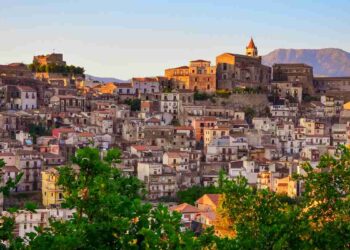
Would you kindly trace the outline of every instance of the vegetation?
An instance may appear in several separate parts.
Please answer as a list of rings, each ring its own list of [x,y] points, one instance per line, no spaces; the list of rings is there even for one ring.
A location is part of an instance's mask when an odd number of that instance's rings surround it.
[[[232,89],[232,93],[237,94],[258,94],[263,93],[263,90],[260,86],[256,88],[246,87],[235,87]]]
[[[205,194],[216,194],[221,193],[221,189],[217,187],[213,186],[204,187],[200,186],[193,186],[185,190],[179,191],[177,192],[177,196],[179,203],[187,203],[193,205],[194,205],[195,201]]]
[[[302,182],[305,189],[303,195],[298,201],[287,199],[267,190],[258,190],[249,186],[246,178],[240,177],[232,181],[221,175],[218,187],[209,187],[204,191],[212,193],[217,191],[223,194],[218,213],[220,227],[233,232],[229,238],[217,238],[210,228],[198,237],[188,231],[182,231],[180,225],[180,214],[170,213],[162,204],[153,209],[150,204],[142,202],[144,191],[142,184],[137,178],[123,176],[118,169],[110,167],[110,163],[119,162],[120,153],[119,149],[114,149],[101,161],[98,149],[86,148],[78,150],[72,162],[80,167],[78,172],[69,165],[60,169],[59,183],[65,191],[64,207],[77,209],[74,217],[68,221],[51,221],[50,228],[36,228],[36,233],[29,233],[25,240],[15,237],[12,233],[15,225],[13,216],[2,217],[0,231],[1,249],[8,249],[348,249],[350,244],[350,152],[346,147],[341,147],[339,153],[336,157],[324,155],[315,170],[308,163],[303,166],[306,175],[296,175],[295,180]],[[190,203],[200,196],[203,188],[194,187],[189,191],[183,192],[181,201]],[[0,189],[6,196],[21,178],[17,176],[16,180],[11,180]],[[28,210],[35,210],[35,206],[27,205]],[[3,160],[0,166],[4,166]]]
[[[252,119],[255,117],[256,113],[256,112],[253,108],[249,107],[246,107],[244,108],[245,118],[248,124],[251,124],[252,123]]]
[[[37,62],[33,62],[32,64],[28,65],[29,69],[33,72],[44,73],[57,73],[66,74],[79,75],[83,75],[85,71],[83,67],[79,67],[72,65],[59,65],[55,64],[41,65]]]
[[[130,106],[132,112],[133,111],[140,111],[141,109],[141,100],[139,99],[126,99],[124,102],[124,104],[126,104]]]
[[[110,167],[110,163],[119,162],[120,152],[117,148],[108,152],[104,160],[100,159],[99,150],[92,148],[85,148],[77,151],[76,155],[71,161],[79,167],[79,172],[70,165],[59,169],[60,176],[58,182],[63,188],[65,195],[64,207],[77,210],[73,218],[68,221],[50,221],[50,228],[36,228],[36,233],[29,233],[24,240],[13,236],[14,222],[13,217],[3,217],[0,232],[0,239],[3,243],[2,248],[7,249],[5,242],[9,243],[9,249],[186,249],[201,249],[208,244],[206,240],[208,234],[205,233],[197,239],[191,231],[182,231],[180,225],[180,213],[169,213],[166,207],[160,205],[154,209],[149,203],[142,202],[144,191],[142,184],[136,177],[124,177],[118,169]],[[32,205],[28,209],[35,209]],[[5,194],[6,189],[2,189]]]
[[[307,93],[303,93],[302,100],[305,102],[318,101],[320,100],[319,97],[315,96],[311,96],[311,95]]]
[[[194,100],[199,101],[203,101],[208,100],[212,98],[212,95],[209,94],[205,92],[200,92],[196,91],[194,94]]]
[[[36,142],[37,137],[49,135],[51,135],[51,130],[49,129],[45,126],[41,124],[30,124],[29,127],[29,133],[32,137],[33,139],[33,143],[37,143]]]
[[[176,126],[180,126],[181,124],[179,120],[174,118],[173,118],[171,122],[171,125]]]
[[[227,98],[231,95],[231,91],[225,90],[216,90],[216,93],[215,93],[217,97]]]
[[[223,199],[220,212],[221,216],[229,221],[228,228],[236,233],[235,238],[219,242],[222,249],[348,249],[350,245],[350,151],[342,146],[339,158],[324,155],[315,171],[308,163],[302,167],[307,174],[294,176],[297,180],[305,184],[305,191],[298,202],[282,199],[276,194],[267,190],[257,190],[250,187],[245,178],[239,178],[235,181],[225,180],[223,186]]]

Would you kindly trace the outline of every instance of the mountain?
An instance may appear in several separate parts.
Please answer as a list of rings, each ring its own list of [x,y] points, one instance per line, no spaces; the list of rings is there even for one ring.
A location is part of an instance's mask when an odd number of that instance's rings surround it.
[[[123,80],[112,77],[99,77],[86,74],[85,73],[86,79],[88,79],[89,80],[103,82],[103,83],[110,82],[117,82],[121,83],[124,82],[128,82],[127,80]]]
[[[314,76],[350,76],[350,53],[340,49],[332,48],[327,48],[323,49],[277,49],[262,57],[264,65],[268,65],[271,66],[275,63],[304,63],[313,66]]]

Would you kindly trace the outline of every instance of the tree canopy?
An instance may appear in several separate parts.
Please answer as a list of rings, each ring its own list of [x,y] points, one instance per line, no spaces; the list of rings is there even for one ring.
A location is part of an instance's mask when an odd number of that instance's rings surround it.
[[[37,228],[37,232],[28,234],[25,239],[16,238],[12,233],[15,225],[13,216],[1,217],[0,237],[2,249],[348,249],[350,244],[350,152],[346,147],[341,147],[338,154],[334,157],[327,155],[323,156],[318,166],[313,169],[308,163],[303,166],[304,173],[295,176],[304,192],[299,200],[292,202],[269,190],[258,190],[250,186],[245,178],[241,177],[231,180],[226,177],[221,177],[218,187],[211,187],[203,190],[210,192],[217,191],[222,194],[217,216],[218,228],[232,232],[230,237],[220,238],[214,235],[214,231],[210,228],[198,236],[187,230],[182,230],[179,213],[170,213],[167,208],[161,205],[154,207],[143,200],[145,191],[142,184],[137,178],[125,176],[110,164],[119,162],[120,154],[119,149],[112,149],[102,161],[99,150],[92,148],[79,149],[72,160],[72,165],[59,168],[59,183],[65,192],[65,201],[61,206],[77,210],[72,219],[65,221],[50,221],[50,228]],[[195,187],[182,197],[182,201],[192,203],[196,198],[194,192],[201,192],[199,187]],[[6,195],[19,181],[20,177],[5,184],[0,191]],[[29,210],[36,209],[28,205]],[[3,160],[0,166],[4,166]]]

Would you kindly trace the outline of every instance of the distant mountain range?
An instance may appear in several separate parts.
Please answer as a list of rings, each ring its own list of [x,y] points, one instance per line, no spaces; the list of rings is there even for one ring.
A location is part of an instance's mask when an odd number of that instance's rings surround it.
[[[102,83],[111,82],[120,82],[118,83],[126,82],[130,82],[127,80],[123,80],[112,77],[100,77],[94,76],[87,74],[85,74],[86,78],[87,79],[95,81],[104,82]]]
[[[350,53],[340,49],[334,48],[326,48],[324,49],[277,49],[262,57],[263,63],[266,65],[271,66],[275,63],[304,63],[309,65],[313,67],[314,75],[317,76],[328,76],[332,77],[341,76],[350,76]],[[86,78],[93,80],[106,83],[107,82],[128,82],[131,80],[123,80],[112,77],[98,77],[86,74]]]
[[[263,57],[263,63],[266,65],[271,66],[275,63],[304,63],[313,66],[314,76],[350,76],[350,53],[340,49],[332,48],[326,48],[324,49],[277,49],[268,54]]]

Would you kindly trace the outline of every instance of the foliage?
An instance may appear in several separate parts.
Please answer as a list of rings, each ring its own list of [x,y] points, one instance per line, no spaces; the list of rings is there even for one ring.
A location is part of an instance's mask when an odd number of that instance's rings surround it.
[[[208,100],[212,98],[212,95],[209,94],[205,92],[200,92],[196,91],[194,94],[194,100],[197,101],[203,101]]]
[[[2,249],[6,249],[7,247],[5,243],[8,243],[11,247],[12,245],[12,249],[21,249],[19,248],[23,245],[23,241],[21,238],[17,237],[13,234],[13,230],[15,229],[15,222],[14,218],[11,213],[13,213],[17,211],[15,209],[11,210],[10,208],[9,212],[10,216],[1,216],[0,221],[0,248]],[[23,175],[23,173],[21,173],[17,175],[15,179],[8,177],[8,181],[4,184],[1,185],[0,189],[0,193],[5,196],[9,195],[11,190],[17,186]],[[1,179],[3,173],[2,169],[5,165],[5,163],[1,158],[0,160],[0,165]]]
[[[186,203],[194,205],[195,201],[205,194],[214,194],[221,193],[221,192],[220,188],[213,186],[201,187],[203,186],[193,186],[185,190],[179,191],[177,193],[177,197],[180,203]]]
[[[231,180],[220,174],[218,187],[194,187],[178,193],[180,200],[191,204],[204,193],[223,193],[218,212],[218,224],[234,233],[232,238],[219,238],[215,236],[211,227],[198,237],[188,231],[182,231],[180,223],[180,213],[169,213],[166,207],[160,205],[154,208],[148,203],[142,202],[144,190],[141,182],[134,177],[125,177],[118,169],[110,167],[110,162],[119,162],[120,150],[114,149],[101,161],[98,149],[86,148],[78,150],[72,161],[78,169],[72,165],[60,168],[59,183],[65,191],[64,207],[77,209],[74,217],[67,221],[51,221],[50,228],[36,228],[36,233],[27,234],[26,246],[22,239],[15,237],[12,233],[15,226],[13,216],[2,217],[0,232],[1,248],[6,249],[162,249],[348,249],[350,244],[350,151],[345,147],[340,147],[338,154],[334,157],[327,155],[322,157],[318,167],[312,168],[309,163],[303,166],[304,174],[295,176],[296,180],[305,188],[303,195],[299,200],[289,199],[268,190],[258,190],[250,186],[245,178],[241,177]],[[0,166],[4,166],[3,160]]]
[[[33,143],[37,143],[36,142],[37,137],[49,135],[51,135],[51,130],[49,129],[45,126],[41,124],[35,124],[31,123],[33,124],[29,124],[29,133],[32,137],[33,139]]]
[[[235,87],[232,89],[232,93],[237,94],[258,94],[263,92],[263,89],[259,86],[255,88],[249,87]]]
[[[311,96],[311,95],[307,93],[303,93],[302,99],[304,102],[319,101],[319,97],[315,96]]]
[[[133,111],[140,111],[141,107],[141,100],[139,99],[126,99],[124,102],[124,104],[126,104],[130,106],[132,112]]]
[[[224,98],[227,98],[231,95],[231,91],[225,90],[216,90],[216,93],[215,91],[216,96]]]
[[[252,120],[256,114],[256,112],[253,108],[249,107],[246,107],[244,108],[245,118],[248,124],[251,124],[252,122]]]
[[[83,67],[80,67],[72,65],[62,65],[52,64],[42,65],[35,61],[32,64],[28,65],[28,67],[32,72],[45,73],[59,73],[66,74],[79,75],[83,75],[85,71]]]
[[[38,228],[36,233],[28,235],[28,248],[33,249],[182,249],[187,248],[200,249],[204,240],[212,236],[204,234],[203,237],[195,238],[191,231],[182,231],[180,223],[181,216],[177,213],[169,213],[168,209],[161,205],[154,208],[148,203],[142,202],[143,192],[142,184],[137,178],[123,176],[118,169],[110,167],[110,162],[117,162],[121,151],[114,149],[108,153],[104,160],[100,159],[99,150],[92,148],[86,148],[78,150],[72,161],[75,166],[79,166],[79,170],[71,165],[59,169],[59,183],[66,194],[63,206],[67,208],[76,209],[76,213],[72,219],[67,221],[51,221],[50,228]]]
[[[176,126],[180,126],[181,125],[179,120],[174,118],[173,118],[171,122],[171,125]]]
[[[305,191],[299,201],[287,199],[267,190],[257,190],[249,186],[245,178],[240,177],[233,181],[225,179],[222,188],[224,196],[219,212],[222,218],[231,221],[230,228],[237,235],[232,239],[216,239],[218,246],[223,249],[347,249],[350,245],[350,161],[350,151],[346,148],[341,146],[339,158],[335,158],[327,155],[323,156],[318,166],[314,169],[308,163],[303,166],[306,175],[295,176],[298,181],[304,183]]]

